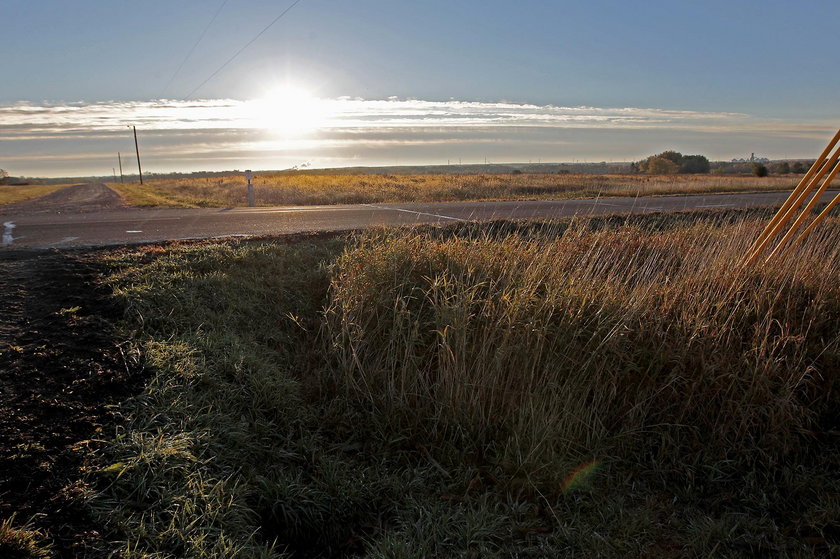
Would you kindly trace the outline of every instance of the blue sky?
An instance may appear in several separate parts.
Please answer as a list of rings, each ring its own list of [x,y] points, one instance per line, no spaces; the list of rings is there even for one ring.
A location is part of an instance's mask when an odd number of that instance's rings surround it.
[[[541,158],[552,160],[628,160],[668,148],[720,158],[759,154],[774,157],[813,157],[840,122],[840,75],[832,69],[839,2],[615,2],[611,1],[563,2],[304,0],[193,96],[192,100],[229,100],[233,103],[270,98],[272,90],[294,87],[322,99],[351,98],[353,105],[329,105],[339,113],[330,126],[287,132],[279,118],[272,119],[274,130],[260,130],[224,115],[222,128],[204,113],[201,128],[171,127],[183,99],[292,1],[228,0],[213,25],[169,86],[169,80],[221,4],[222,0],[108,1],[0,0],[3,53],[0,63],[0,166],[18,175],[110,173],[112,152],[132,150],[118,125],[106,130],[90,115],[113,109],[113,117],[146,125],[139,130],[150,155],[145,167],[159,171],[254,167],[281,168],[306,161],[315,166],[440,162],[444,159],[519,161]],[[435,117],[423,118],[421,102],[446,103],[467,125],[449,119],[447,105],[435,105]],[[408,100],[414,100],[410,127],[383,114],[390,107],[404,116]],[[623,110],[644,120],[641,128],[625,119],[603,118],[608,110]],[[360,101],[390,100],[404,104],[366,106],[372,113],[359,121]],[[44,109],[39,124],[21,117],[20,106]],[[149,103],[170,99],[160,118],[148,118]],[[70,106],[80,117],[72,123],[50,127]],[[488,123],[487,111],[500,111],[509,116]],[[589,107],[584,118],[570,118],[569,110]],[[353,129],[337,126],[352,119]],[[208,131],[201,142],[197,130]]]

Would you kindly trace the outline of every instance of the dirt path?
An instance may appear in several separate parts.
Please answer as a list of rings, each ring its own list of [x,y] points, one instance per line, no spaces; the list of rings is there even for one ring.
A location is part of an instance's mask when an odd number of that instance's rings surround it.
[[[81,213],[94,212],[125,207],[122,200],[117,193],[102,183],[92,183],[70,186],[41,197],[7,205],[0,206],[0,215],[27,215],[50,214]]]
[[[84,492],[83,469],[92,463],[92,453],[100,446],[99,440],[110,435],[118,418],[113,405],[139,391],[140,367],[115,338],[110,322],[120,314],[105,289],[95,284],[97,262],[90,255],[50,252],[31,253],[13,252],[0,255],[0,520],[16,512],[15,525],[29,521],[47,533],[59,557],[101,556],[102,536],[79,498]]]

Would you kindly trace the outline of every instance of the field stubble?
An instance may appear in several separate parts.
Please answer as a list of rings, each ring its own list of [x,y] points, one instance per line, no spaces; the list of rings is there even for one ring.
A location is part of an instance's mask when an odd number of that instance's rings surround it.
[[[702,175],[649,176],[645,175],[540,174],[509,174],[349,175],[321,174],[294,174],[258,175],[254,181],[257,206],[352,204],[394,202],[425,202],[583,198],[601,196],[642,196],[738,192],[754,192],[792,189],[799,177],[794,176],[761,178],[742,176]],[[244,177],[224,177],[147,180],[142,186],[137,183],[108,183],[132,205],[143,206],[209,207],[234,207],[247,205]]]
[[[133,419],[109,451],[112,464],[103,470],[98,510],[126,537],[125,556],[346,556],[393,557],[472,556],[817,556],[839,550],[838,375],[840,364],[839,220],[833,218],[784,265],[738,272],[735,265],[763,224],[755,212],[597,219],[537,224],[503,223],[371,232],[348,238],[300,239],[284,243],[240,242],[126,249],[111,256],[114,282],[156,377],[128,411]]]

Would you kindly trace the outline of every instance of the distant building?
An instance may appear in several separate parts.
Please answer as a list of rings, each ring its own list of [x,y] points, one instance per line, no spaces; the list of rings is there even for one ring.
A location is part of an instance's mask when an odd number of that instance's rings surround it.
[[[770,159],[765,157],[756,157],[753,151],[748,159],[742,158],[734,158],[730,161],[733,163],[743,163],[747,162],[758,163],[766,163],[770,161]]]

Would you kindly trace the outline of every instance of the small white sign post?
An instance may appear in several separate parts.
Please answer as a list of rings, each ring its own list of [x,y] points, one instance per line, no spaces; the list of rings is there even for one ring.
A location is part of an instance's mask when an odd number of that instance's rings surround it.
[[[247,192],[249,207],[255,207],[255,199],[254,190],[252,182],[253,174],[251,170],[245,170],[245,176],[247,183]]]

